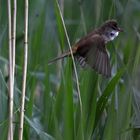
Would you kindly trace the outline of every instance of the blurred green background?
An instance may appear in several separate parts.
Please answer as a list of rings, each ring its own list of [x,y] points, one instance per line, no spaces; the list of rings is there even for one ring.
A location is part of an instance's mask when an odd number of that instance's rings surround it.
[[[107,47],[110,53],[110,58],[112,69],[112,78],[108,79],[96,74],[93,70],[87,69],[82,69],[78,64],[77,67],[82,103],[82,109],[79,103],[79,99],[77,93],[76,81],[70,57],[61,62],[60,61],[51,65],[47,64],[50,59],[58,55],[63,51],[68,50],[68,45],[60,16],[60,12],[57,4],[55,0],[29,0],[29,46],[28,69],[26,95],[25,115],[24,134],[24,140],[140,140],[140,81],[139,77],[140,73],[140,0],[59,0],[60,8],[61,8],[65,24],[71,44],[72,44],[92,30],[100,25],[105,21],[109,19],[116,19],[120,26],[125,30],[114,41],[109,43]],[[7,10],[7,2],[4,0],[0,0],[0,134],[1,140],[5,140],[7,137],[8,121],[8,87],[7,83],[8,67],[8,33]],[[17,10],[17,26],[16,49],[16,73],[14,99],[14,140],[18,140],[19,113],[21,94],[22,74],[24,42],[24,1],[18,1]]]

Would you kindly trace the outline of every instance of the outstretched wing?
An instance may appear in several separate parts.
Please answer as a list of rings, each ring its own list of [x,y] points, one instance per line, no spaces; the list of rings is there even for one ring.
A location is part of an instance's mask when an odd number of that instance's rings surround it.
[[[88,65],[96,71],[101,74],[107,77],[110,77],[111,75],[111,69],[108,55],[105,47],[105,43],[103,37],[99,35],[95,34],[96,35],[91,36],[85,40],[81,40],[81,42],[79,41],[76,45],[77,48],[76,53],[77,58],[81,66],[83,67],[87,65]]]

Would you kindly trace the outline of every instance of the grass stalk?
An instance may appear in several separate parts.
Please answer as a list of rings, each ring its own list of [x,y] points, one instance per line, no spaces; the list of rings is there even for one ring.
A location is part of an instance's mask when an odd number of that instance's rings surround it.
[[[16,38],[16,22],[17,8],[17,0],[14,0],[13,14],[13,18],[12,22],[13,20],[12,27],[12,59],[13,57],[12,62],[13,64],[12,65],[13,79],[13,86],[14,86],[14,82],[15,68],[15,52],[16,40],[15,42]],[[13,89],[14,92],[14,87]]]
[[[7,139],[9,140],[13,140],[13,80],[12,65],[12,41],[11,30],[12,32],[11,27],[11,1],[9,0],[7,1],[8,15],[8,34],[9,42],[8,40],[9,46],[9,69],[8,67],[9,71],[9,122],[8,135]]]
[[[60,60],[59,62],[58,60],[57,67],[57,76],[59,80],[61,77],[61,66],[62,60]],[[64,10],[64,0],[59,0],[61,12],[62,12],[62,16],[63,16]],[[58,57],[61,53],[61,51],[60,47],[58,47],[58,51],[57,55]],[[60,85],[57,85],[57,90],[59,86]]]
[[[25,28],[24,26],[25,30],[24,28],[25,32],[24,45],[24,60],[23,73],[22,88],[22,93],[21,102],[20,115],[20,119],[19,134],[19,140],[22,140],[23,138],[23,131],[24,117],[24,113],[25,97],[26,85],[27,69],[28,53],[28,0],[25,0],[25,26],[24,24]]]
[[[83,111],[82,110],[82,102],[80,92],[79,82],[78,77],[76,66],[74,58],[72,51],[71,45],[69,39],[66,27],[64,21],[60,7],[58,1],[56,0],[57,5],[60,13],[60,15],[62,22],[64,30],[68,44],[70,51],[73,64],[75,76],[76,79],[77,89],[79,100],[81,113],[81,115]]]

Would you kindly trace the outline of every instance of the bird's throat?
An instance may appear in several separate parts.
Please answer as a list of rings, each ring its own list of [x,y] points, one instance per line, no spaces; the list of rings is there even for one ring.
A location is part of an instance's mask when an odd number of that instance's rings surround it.
[[[112,31],[110,35],[110,39],[111,41],[115,39],[119,34],[119,32],[117,31]]]
[[[117,31],[112,30],[110,33],[104,34],[102,35],[105,41],[105,43],[110,42],[108,41],[113,41],[119,34],[119,32]]]

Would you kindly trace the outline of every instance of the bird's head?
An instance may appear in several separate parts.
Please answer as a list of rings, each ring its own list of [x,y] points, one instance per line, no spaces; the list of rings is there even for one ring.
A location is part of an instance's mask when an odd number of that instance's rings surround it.
[[[101,33],[103,37],[105,40],[105,42],[108,42],[113,40],[118,36],[119,32],[120,32],[124,31],[120,28],[118,26],[117,22],[114,20],[109,20],[107,21],[102,25],[100,29],[101,29]]]

